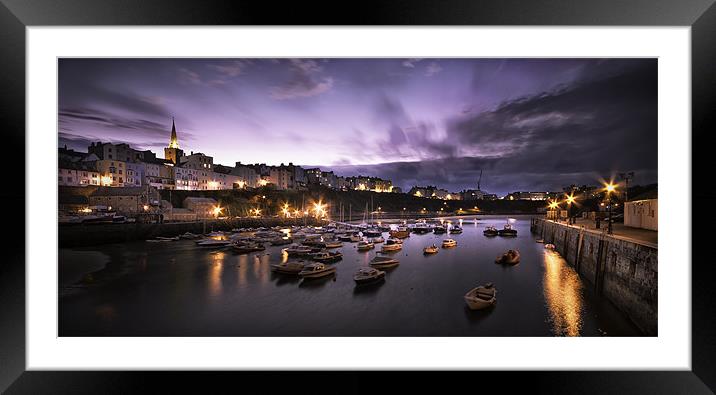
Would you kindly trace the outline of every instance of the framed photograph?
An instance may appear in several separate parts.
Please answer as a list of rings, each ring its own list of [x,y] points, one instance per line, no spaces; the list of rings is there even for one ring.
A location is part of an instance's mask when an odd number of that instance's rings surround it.
[[[330,20],[316,20],[308,6],[285,20],[254,4],[197,8],[188,3],[71,2],[59,10],[54,3],[4,1],[0,13],[3,36],[3,117],[15,163],[23,163],[24,194],[9,187],[3,194],[9,223],[24,223],[24,244],[9,242],[2,276],[3,314],[0,387],[11,393],[79,393],[115,392],[166,391],[167,380],[186,391],[191,380],[207,381],[206,371],[224,371],[213,384],[237,379],[291,391],[302,377],[365,388],[365,371],[463,371],[449,379],[486,382],[486,388],[565,393],[711,393],[714,387],[713,296],[709,260],[691,239],[713,216],[706,208],[692,224],[692,211],[706,206],[716,196],[707,181],[708,144],[703,139],[713,120],[716,8],[711,1],[611,4],[495,4],[460,2],[381,5]],[[424,388],[430,376],[402,373],[401,389]],[[203,371],[171,376],[141,371]]]

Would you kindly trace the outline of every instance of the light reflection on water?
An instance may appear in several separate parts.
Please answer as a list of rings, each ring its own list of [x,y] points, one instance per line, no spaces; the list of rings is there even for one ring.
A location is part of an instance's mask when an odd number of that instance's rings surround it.
[[[222,288],[222,276],[224,264],[224,261],[226,254],[220,251],[213,254],[208,278],[209,282],[209,290],[210,296],[215,298],[221,295]]]
[[[134,270],[115,279],[71,297],[60,298],[60,336],[154,336],[158,333],[179,336],[559,336],[633,335],[637,333],[609,305],[598,303],[568,264],[556,253],[546,252],[530,233],[528,219],[517,220],[518,238],[485,238],[482,232],[487,225],[501,226],[507,219],[501,217],[462,221],[467,226],[461,234],[414,234],[404,240],[403,250],[390,254],[400,260],[400,266],[388,272],[382,283],[367,287],[357,287],[352,275],[379,254],[381,243],[372,251],[358,252],[355,243],[342,243],[343,260],[333,264],[339,273],[323,280],[305,282],[296,276],[271,274],[270,265],[289,260],[282,247],[267,245],[265,252],[238,254],[231,250],[213,251],[197,248],[192,240],[156,244],[136,242],[96,247],[111,258],[104,272]],[[466,311],[463,294],[474,285],[492,281],[500,291],[497,307],[486,312]],[[513,266],[496,265],[493,258],[509,249],[518,249],[522,255],[520,264]],[[434,256],[424,256],[422,248],[446,238],[458,239],[458,248],[442,249]],[[60,250],[60,263],[75,259],[75,250]],[[454,225],[461,221],[452,219]]]
[[[549,311],[549,318],[554,334],[558,336],[579,336],[581,332],[583,311],[582,284],[577,274],[558,253],[550,250],[545,250],[544,257],[544,264],[545,268],[543,277],[545,301]]]

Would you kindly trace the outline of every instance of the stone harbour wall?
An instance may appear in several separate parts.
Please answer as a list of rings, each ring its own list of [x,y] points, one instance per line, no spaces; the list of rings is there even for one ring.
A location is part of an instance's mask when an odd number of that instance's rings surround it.
[[[579,227],[536,218],[532,221],[531,231],[540,236],[545,242],[554,244],[556,249],[584,280],[590,283],[596,293],[606,298],[629,317],[646,335],[657,336],[658,322],[657,308],[658,304],[658,247],[649,244],[608,235],[602,232],[592,231]]]

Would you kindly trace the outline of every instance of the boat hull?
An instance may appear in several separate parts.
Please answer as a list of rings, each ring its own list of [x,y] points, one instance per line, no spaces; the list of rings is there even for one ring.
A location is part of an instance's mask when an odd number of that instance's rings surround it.
[[[314,279],[326,277],[331,275],[335,273],[337,269],[333,268],[326,268],[325,270],[319,271],[307,272],[303,272],[303,271],[298,273],[299,276],[305,279]]]

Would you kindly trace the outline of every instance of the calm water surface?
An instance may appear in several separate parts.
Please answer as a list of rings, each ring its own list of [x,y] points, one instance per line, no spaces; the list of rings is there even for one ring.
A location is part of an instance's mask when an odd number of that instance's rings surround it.
[[[393,254],[401,264],[387,273],[385,281],[371,286],[356,287],[352,277],[358,268],[368,265],[378,249],[368,252],[357,252],[354,243],[343,243],[343,261],[336,263],[337,275],[333,278],[308,282],[272,273],[269,265],[287,259],[280,250],[286,246],[267,247],[264,252],[238,255],[230,251],[214,251],[197,248],[192,240],[163,243],[134,242],[79,249],[60,249],[59,335],[65,336],[639,336],[637,329],[607,301],[594,296],[593,292],[558,254],[546,250],[529,231],[529,217],[518,217],[513,226],[519,231],[516,238],[485,238],[482,233],[486,225],[503,226],[506,217],[481,218],[475,223],[473,218],[464,218],[464,233],[455,235],[413,234],[405,240],[403,250]],[[469,311],[462,297],[473,286],[492,281],[498,290],[498,303],[489,310]],[[68,279],[76,280],[78,267],[89,255],[108,263],[101,270],[92,272],[84,281],[93,284],[86,289],[77,289]],[[436,255],[424,256],[421,248],[449,237],[457,239],[458,247],[442,250]],[[509,249],[519,249],[522,262],[512,267],[495,264],[494,258]],[[87,271],[98,270],[89,262]],[[73,275],[62,275],[64,270],[71,270]]]

